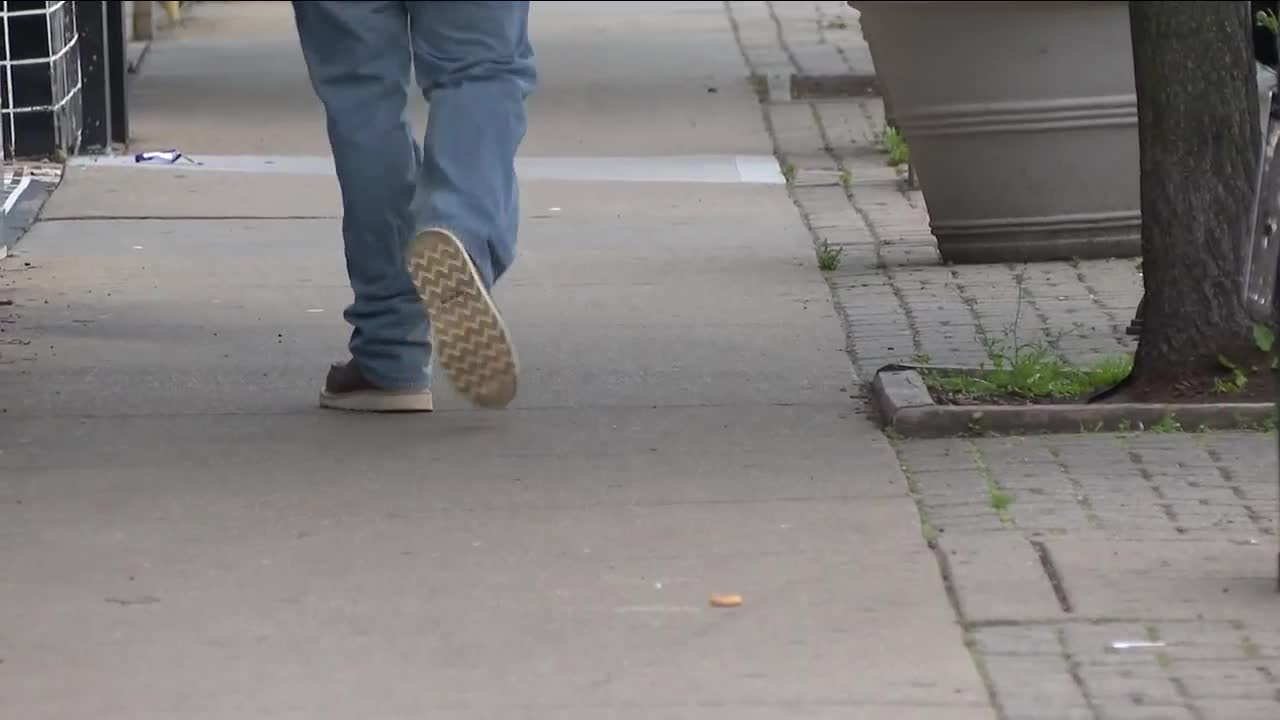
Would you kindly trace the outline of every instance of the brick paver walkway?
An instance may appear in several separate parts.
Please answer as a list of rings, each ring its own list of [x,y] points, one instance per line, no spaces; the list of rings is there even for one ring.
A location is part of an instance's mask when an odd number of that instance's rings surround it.
[[[902,441],[896,443],[956,607],[1003,718],[1271,720],[1280,716],[1280,594],[1276,593],[1277,455],[1273,433],[1171,433]],[[884,106],[875,96],[793,100],[786,78],[808,75],[875,75],[853,11],[842,2],[816,2],[730,2],[726,7],[757,85],[780,161],[792,179],[793,197],[815,236],[815,249],[825,244],[842,249],[840,266],[827,276],[843,313],[853,361],[865,382],[884,364],[924,358],[944,364],[977,364],[987,359],[987,343],[1043,341],[1077,361],[1133,350],[1134,341],[1123,333],[1142,294],[1137,260],[950,266],[940,263],[921,194],[907,187],[903,171],[888,166],[881,145]]]

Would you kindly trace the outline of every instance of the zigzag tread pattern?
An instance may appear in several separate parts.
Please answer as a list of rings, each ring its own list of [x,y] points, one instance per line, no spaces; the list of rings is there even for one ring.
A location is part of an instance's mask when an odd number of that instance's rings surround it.
[[[474,403],[483,407],[504,407],[515,398],[518,364],[507,332],[495,307],[485,292],[467,254],[455,237],[445,232],[432,230],[422,233],[415,239],[410,256],[409,273],[430,315],[436,358],[455,388]]]

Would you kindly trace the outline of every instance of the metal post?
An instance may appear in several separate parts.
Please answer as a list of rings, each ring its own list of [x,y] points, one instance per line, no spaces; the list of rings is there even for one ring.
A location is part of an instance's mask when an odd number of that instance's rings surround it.
[[[120,3],[84,0],[74,3],[79,23],[79,37],[82,48],[80,68],[83,74],[83,148],[87,153],[112,152],[114,143],[128,144],[127,84],[129,80],[125,50],[123,16]]]
[[[109,157],[113,155],[114,144],[113,140],[114,136],[112,123],[113,119],[110,52],[110,26],[108,14],[108,6],[107,2],[101,2],[101,19],[103,31],[103,50],[102,55],[103,69],[102,78],[105,103],[105,118],[106,140],[104,147],[104,154]]]

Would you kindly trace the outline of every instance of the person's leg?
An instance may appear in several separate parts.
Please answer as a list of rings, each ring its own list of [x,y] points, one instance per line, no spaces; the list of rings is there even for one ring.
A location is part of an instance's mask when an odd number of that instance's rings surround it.
[[[343,232],[347,270],[355,298],[344,314],[353,329],[349,344],[352,362],[332,367],[321,401],[325,406],[364,410],[430,410],[429,390],[431,351],[425,312],[406,268],[407,246],[416,229],[411,208],[418,183],[418,149],[405,113],[410,83],[409,18],[403,1],[329,2],[304,0],[294,3],[296,26],[314,90],[325,108],[329,138],[343,201]]]
[[[410,270],[432,318],[436,358],[458,390],[480,406],[502,407],[514,399],[518,367],[507,331],[487,292],[510,267],[515,257],[520,211],[514,158],[526,132],[526,101],[537,81],[532,48],[528,36],[529,2],[408,2],[416,75],[430,106],[414,213],[421,232],[411,245]]]

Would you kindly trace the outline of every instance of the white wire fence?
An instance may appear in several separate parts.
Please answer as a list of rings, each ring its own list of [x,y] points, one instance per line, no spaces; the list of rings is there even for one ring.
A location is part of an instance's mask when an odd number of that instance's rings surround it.
[[[73,154],[78,148],[81,132],[82,77],[80,67],[80,48],[73,3],[61,0],[40,2],[0,1],[0,36],[4,40],[0,55],[0,121],[3,125],[0,153],[10,161],[19,155],[56,153]],[[29,128],[51,128],[51,131],[19,132]],[[29,148],[23,145],[26,136],[34,136]]]

